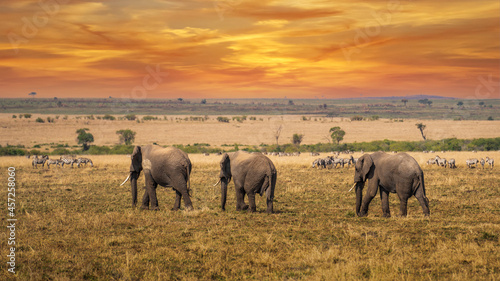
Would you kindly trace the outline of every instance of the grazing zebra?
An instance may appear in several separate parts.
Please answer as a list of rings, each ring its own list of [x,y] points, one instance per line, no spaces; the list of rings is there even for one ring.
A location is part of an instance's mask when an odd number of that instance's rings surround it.
[[[494,159],[487,157],[486,158],[486,164],[487,162],[491,169],[492,168],[494,167]]]
[[[62,166],[63,168],[65,164],[67,165],[71,164],[71,167],[73,167],[73,164],[78,162],[77,161],[76,159],[75,159],[71,156],[70,156],[64,155],[66,156],[61,156],[60,159],[62,162]]]
[[[210,154],[208,153],[204,153],[204,156],[210,156]]]
[[[452,159],[449,159],[448,164],[449,164],[449,168],[457,168],[455,163],[456,163],[455,159],[454,158],[450,158]]]
[[[349,158],[345,158],[341,160],[344,162],[343,163],[342,167],[347,164],[348,169],[349,168],[351,164],[351,159]]]
[[[336,169],[339,164],[343,169],[344,165],[344,159],[340,158],[330,158],[332,161],[332,167]]]
[[[355,165],[357,163],[358,159],[359,158],[355,158],[351,155],[350,159],[352,164]]]
[[[436,163],[439,166],[441,166],[445,168],[447,167],[447,160],[445,158],[441,158],[438,156],[435,157]]]
[[[484,170],[485,160],[486,159],[481,158],[480,162],[479,162],[481,165]]]
[[[37,165],[40,164],[42,165],[42,169],[43,168],[45,163],[48,159],[48,157],[49,156],[45,155],[39,158],[36,154],[33,158],[32,164],[33,168],[37,168]]]
[[[87,163],[90,163],[91,167],[93,167],[93,163],[90,158],[85,158],[81,157],[81,158],[76,159],[77,167],[80,168],[80,164],[85,164],[86,167]]]
[[[50,169],[50,165],[55,164],[56,166],[56,167],[61,165],[62,163],[63,165],[63,161],[59,159],[47,159],[46,163],[48,168]]]
[[[479,160],[475,158],[471,159],[467,159],[466,162],[466,166],[467,164],[468,168],[472,168],[472,166],[477,167],[477,165],[479,162]]]
[[[432,165],[437,164],[437,162],[435,158],[432,158],[427,161],[427,165]]]
[[[319,156],[320,154],[321,153],[314,152],[310,152],[310,156]]]

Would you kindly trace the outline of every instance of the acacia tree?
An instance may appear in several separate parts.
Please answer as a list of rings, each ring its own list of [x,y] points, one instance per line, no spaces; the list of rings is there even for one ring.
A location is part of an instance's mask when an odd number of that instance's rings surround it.
[[[426,140],[426,137],[424,131],[426,127],[427,126],[422,123],[418,123],[416,124],[415,124],[418,129],[419,129],[424,140]]]
[[[119,135],[120,143],[125,143],[123,144],[129,145],[133,143],[135,139],[136,132],[133,131],[129,129],[125,129],[127,130],[119,130],[115,132]]]
[[[409,99],[402,99],[401,102],[403,102],[405,107],[406,107],[408,100]]]
[[[337,126],[338,127],[334,127],[330,128],[329,133],[330,131],[332,140],[338,144],[342,141],[345,134],[345,131],[341,129],[341,128]]]
[[[89,149],[90,147],[90,143],[94,142],[94,138],[92,134],[87,132],[90,129],[86,128],[81,128],[83,129],[79,129],[75,132],[79,135],[77,136],[78,144],[82,144],[83,148],[83,151],[85,151]]]
[[[301,146],[300,145],[303,139],[304,135],[302,134],[293,134],[292,139],[293,144],[297,146]]]

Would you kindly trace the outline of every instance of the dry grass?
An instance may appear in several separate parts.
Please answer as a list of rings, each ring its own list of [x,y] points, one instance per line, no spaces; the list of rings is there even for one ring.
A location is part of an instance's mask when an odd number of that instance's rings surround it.
[[[210,116],[207,122],[193,121],[179,121],[175,118],[182,118],[187,116],[167,116],[168,120],[149,121],[142,123],[131,121],[83,120],[70,115],[68,120],[62,120],[63,115],[54,123],[36,123],[35,118],[42,117],[45,121],[48,116],[54,118],[54,115],[46,115],[34,114],[31,119],[13,119],[11,114],[0,114],[0,145],[24,145],[29,148],[37,144],[63,144],[76,145],[76,130],[82,128],[89,128],[95,139],[94,145],[113,145],[118,143],[117,130],[130,129],[137,132],[135,144],[147,144],[155,142],[162,145],[206,143],[216,146],[235,143],[248,145],[275,144],[274,133],[279,126],[283,125],[279,143],[290,143],[293,133],[304,134],[303,144],[313,144],[328,141],[330,127],[339,126],[346,131],[344,142],[358,142],[388,139],[397,141],[402,140],[414,141],[423,140],[415,124],[421,122],[427,125],[427,135],[429,139],[460,138],[465,139],[498,137],[498,129],[500,125],[500,121],[461,121],[439,120],[406,120],[402,122],[395,122],[385,119],[374,121],[363,121],[351,122],[349,118],[336,118],[312,117],[310,121],[302,121],[301,116],[258,116],[256,121],[247,120],[241,123],[234,121],[230,123],[221,123],[215,120],[217,116]]]
[[[173,191],[161,187],[158,191],[161,212],[131,210],[129,188],[118,187],[127,174],[130,159],[125,156],[93,156],[95,168],[76,168],[32,169],[30,161],[23,157],[1,157],[1,177],[6,181],[6,167],[13,165],[17,171],[17,232],[17,280],[329,280],[498,280],[500,276],[500,174],[499,169],[466,169],[462,160],[471,156],[466,153],[439,154],[443,157],[455,157],[460,167],[454,170],[423,166],[426,178],[427,194],[430,200],[431,218],[424,218],[416,198],[410,199],[408,218],[398,218],[398,200],[394,194],[389,197],[393,218],[382,219],[379,197],[375,198],[367,218],[354,217],[354,192],[347,193],[353,178],[353,169],[319,170],[309,168],[313,156],[273,158],[279,172],[276,192],[275,215],[264,214],[265,201],[259,197],[256,213],[236,212],[234,193],[229,193],[227,211],[222,213],[219,208],[219,188],[212,186],[218,174],[218,156],[190,155],[194,165],[191,182],[195,212],[170,212],[175,196]],[[422,164],[433,154],[412,154]],[[0,280],[13,279],[7,271],[1,271]],[[500,153],[496,152],[488,156],[500,160]],[[7,234],[3,230],[2,238],[5,244]],[[483,157],[481,153],[471,154],[478,158]],[[1,256],[7,256],[3,246]],[[4,187],[1,198],[6,198]]]

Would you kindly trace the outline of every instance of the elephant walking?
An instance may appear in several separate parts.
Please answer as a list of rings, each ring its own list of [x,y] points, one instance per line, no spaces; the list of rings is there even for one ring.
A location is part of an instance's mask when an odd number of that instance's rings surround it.
[[[390,217],[389,202],[389,193],[397,193],[400,200],[400,210],[401,216],[407,216],[407,201],[411,196],[415,196],[419,202],[426,217],[430,214],[429,207],[429,201],[426,197],[423,172],[414,158],[405,153],[399,153],[394,155],[390,155],[383,152],[378,152],[371,154],[366,154],[359,158],[355,166],[355,174],[354,178],[356,190],[356,214],[361,217],[367,215],[369,205],[379,189],[382,203],[383,217]],[[369,179],[367,192],[363,199],[362,192],[365,182]]]
[[[257,193],[261,195],[266,194],[267,202],[267,213],[273,213],[273,205],[274,193],[277,177],[277,171],[272,161],[267,157],[260,153],[250,153],[242,151],[225,153],[220,162],[220,175],[219,175],[221,186],[221,209],[225,210],[226,199],[227,195],[227,186],[233,177],[235,186],[236,198],[236,210],[243,210],[248,208],[249,212],[256,212],[255,194]],[[245,204],[244,199],[245,194],[248,194],[249,206]]]
[[[186,209],[191,210],[193,209],[189,193],[190,177],[192,166],[190,159],[186,153],[177,148],[171,147],[163,148],[156,145],[148,145],[146,146],[136,146],[131,157],[130,174],[128,178],[122,183],[122,185],[130,179],[131,183],[132,203],[132,207],[135,207],[137,202],[137,180],[141,171],[144,171],[146,189],[143,197],[141,209],[148,209],[151,203],[151,210],[159,210],[156,189],[158,185],[166,187],[172,187],[176,193],[176,197],[173,210],[179,210],[181,198],[183,197]]]

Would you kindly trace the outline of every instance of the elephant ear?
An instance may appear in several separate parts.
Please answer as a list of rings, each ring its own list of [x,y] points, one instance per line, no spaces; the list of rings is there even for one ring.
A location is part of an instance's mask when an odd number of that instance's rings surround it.
[[[142,169],[142,155],[141,148],[140,146],[136,146],[133,151],[133,152],[131,156],[131,161],[130,172],[140,172]]]
[[[220,162],[220,169],[221,167],[220,174],[219,178],[226,178],[228,179],[228,183],[231,179],[231,172],[230,159],[228,154],[226,153],[224,153],[221,161]]]
[[[360,165],[361,170],[361,174],[364,182],[365,182],[371,169],[373,165],[373,160],[370,155],[363,155],[358,161],[360,162],[361,166]]]

